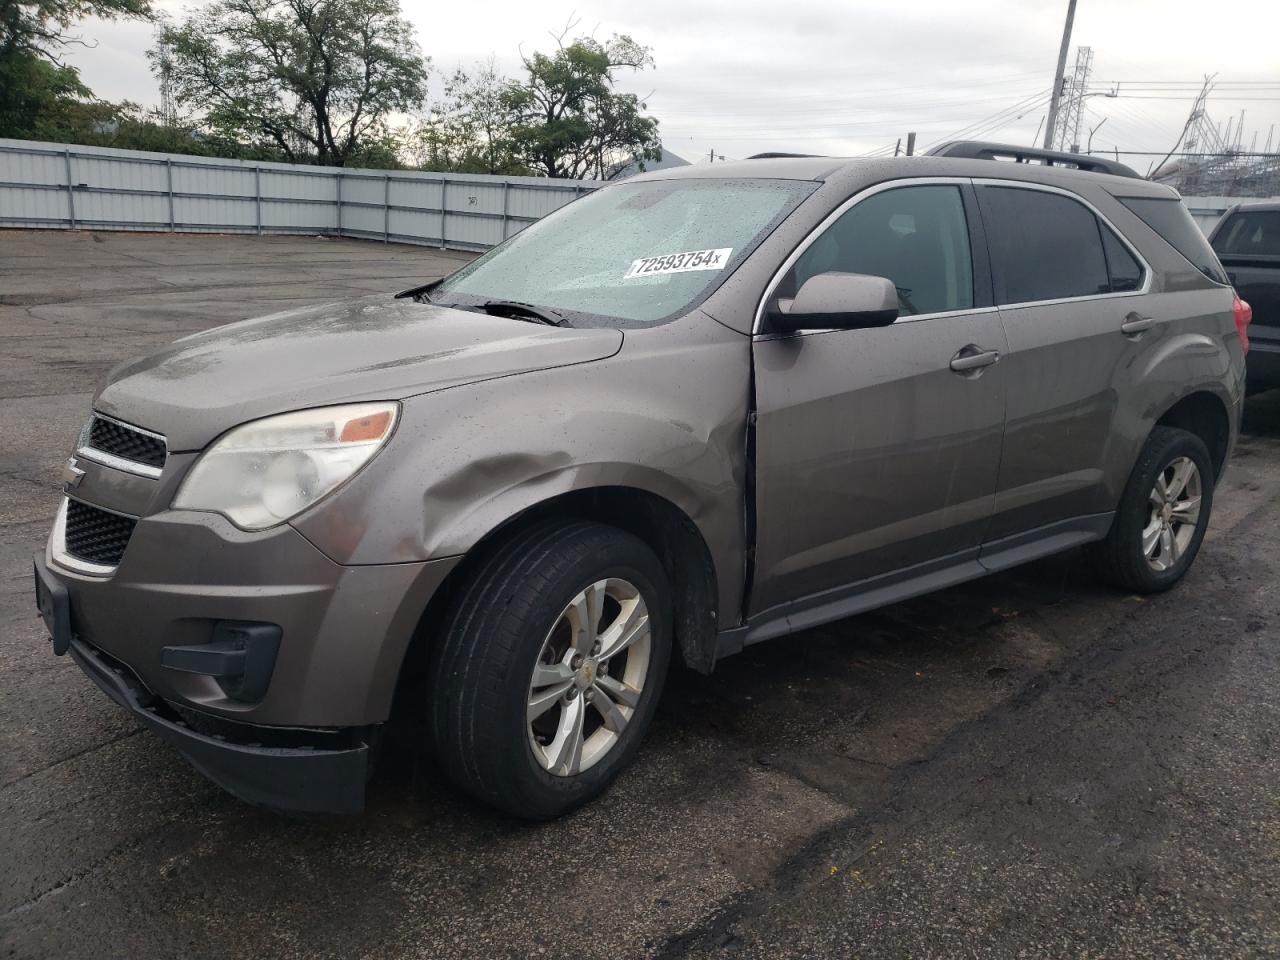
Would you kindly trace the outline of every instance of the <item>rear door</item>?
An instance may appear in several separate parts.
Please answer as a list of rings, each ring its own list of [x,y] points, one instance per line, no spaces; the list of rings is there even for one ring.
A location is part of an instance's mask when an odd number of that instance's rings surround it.
[[[772,295],[791,296],[811,276],[833,270],[889,277],[898,289],[901,315],[893,325],[874,329],[814,331],[787,335],[758,335],[755,343],[757,548],[750,614],[784,602],[938,560],[975,559],[993,502],[1004,416],[1003,331],[990,297],[985,246],[974,229],[976,206],[968,180],[902,181],[862,193],[836,212],[800,247]]]
[[[989,542],[1023,534],[1048,535],[1093,516],[1105,531],[1104,515],[1114,508],[1118,493],[1109,487],[1108,455],[1128,367],[1154,342],[1155,319],[1147,292],[1150,272],[1137,253],[1094,208],[1067,191],[1042,185],[979,180],[977,188],[992,261],[994,290],[1010,348],[1002,363],[1008,386],[1006,429]]]

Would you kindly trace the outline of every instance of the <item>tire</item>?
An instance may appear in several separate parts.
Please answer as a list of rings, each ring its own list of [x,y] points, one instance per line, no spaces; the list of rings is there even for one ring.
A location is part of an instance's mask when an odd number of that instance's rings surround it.
[[[1109,533],[1104,540],[1086,547],[1086,556],[1102,580],[1127,591],[1148,595],[1168,590],[1184,576],[1198,553],[1211,513],[1214,488],[1214,472],[1208,449],[1198,436],[1180,429],[1160,426],[1153,429],[1129,478]],[[1184,482],[1182,496],[1170,502],[1160,494],[1178,486],[1178,473],[1188,461],[1195,466],[1194,476]],[[1194,482],[1200,496],[1194,513],[1184,505],[1190,499]],[[1151,530],[1155,530],[1154,554],[1149,556]],[[1170,535],[1164,536],[1164,518],[1170,520]]]
[[[564,814],[599,795],[632,758],[655,711],[668,668],[671,644],[670,590],[661,562],[647,545],[629,533],[597,523],[564,521],[532,527],[486,558],[454,603],[428,675],[429,728],[437,762],[451,782],[487,805],[524,819],[545,820]],[[621,631],[636,637],[610,660],[580,653],[591,637],[578,626],[594,619],[606,655]],[[574,764],[573,734],[577,717],[582,717],[582,744]],[[530,712],[545,711],[531,721]]]

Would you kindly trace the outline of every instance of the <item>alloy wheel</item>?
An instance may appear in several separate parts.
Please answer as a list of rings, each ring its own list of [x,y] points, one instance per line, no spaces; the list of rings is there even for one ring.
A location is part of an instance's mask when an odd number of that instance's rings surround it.
[[[1157,475],[1154,487],[1150,492],[1148,521],[1142,532],[1142,550],[1152,569],[1162,573],[1175,565],[1188,549],[1199,522],[1202,496],[1202,481],[1200,472],[1194,461],[1187,457],[1178,457],[1172,461]]]
[[[648,673],[652,642],[648,610],[639,589],[622,578],[607,578],[588,584],[567,604],[546,637],[533,670],[528,694],[527,719],[530,745],[539,764],[553,775],[572,776],[595,765],[616,745],[638,705]]]

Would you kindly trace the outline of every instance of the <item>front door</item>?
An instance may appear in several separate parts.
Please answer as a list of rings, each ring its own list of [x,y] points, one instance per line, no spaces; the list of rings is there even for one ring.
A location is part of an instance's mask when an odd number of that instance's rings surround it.
[[[861,195],[812,239],[770,296],[791,296],[811,276],[832,270],[889,277],[899,289],[901,316],[884,328],[758,336],[754,349],[757,419],[755,430],[757,548],[749,615],[788,601],[946,558],[975,557],[991,515],[1001,449],[1005,399],[1004,375],[998,360],[1007,347],[998,313],[991,305],[984,245],[972,242],[973,195],[967,181],[896,185]]]

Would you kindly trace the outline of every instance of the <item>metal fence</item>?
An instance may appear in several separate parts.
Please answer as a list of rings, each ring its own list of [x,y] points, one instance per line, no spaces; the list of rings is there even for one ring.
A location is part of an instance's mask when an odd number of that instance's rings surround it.
[[[326,234],[484,251],[585,192],[600,186],[599,182],[356,169],[242,161],[15,140],[0,138],[0,226],[157,231]],[[1236,199],[1226,197],[1188,197],[1183,200],[1206,234]]]
[[[599,186],[599,182],[340,168],[220,159],[26,141],[0,138],[0,225],[9,227],[272,234],[324,234],[482,251],[584,193]]]

